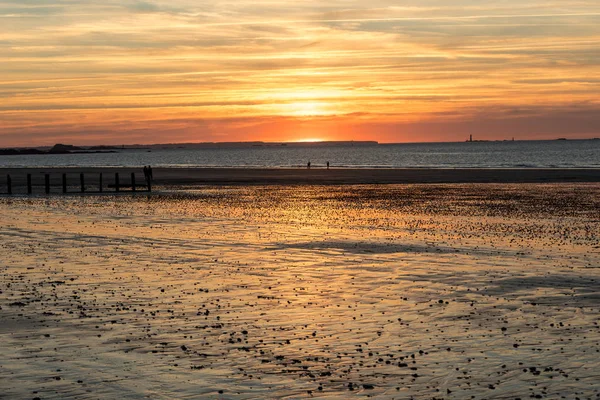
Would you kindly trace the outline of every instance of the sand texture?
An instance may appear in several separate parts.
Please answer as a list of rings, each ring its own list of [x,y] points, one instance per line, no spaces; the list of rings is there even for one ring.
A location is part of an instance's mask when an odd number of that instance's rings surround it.
[[[357,398],[436,399],[595,398],[600,394],[600,186],[596,184],[456,184],[452,185],[324,186],[231,186],[133,196],[0,197],[0,399],[172,399]]]

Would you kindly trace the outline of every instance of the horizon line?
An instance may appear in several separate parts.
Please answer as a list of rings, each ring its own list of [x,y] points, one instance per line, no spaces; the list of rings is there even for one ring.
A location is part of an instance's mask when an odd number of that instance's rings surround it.
[[[383,145],[408,144],[426,144],[475,143],[498,142],[531,142],[554,141],[572,141],[595,140],[600,140],[600,137],[582,138],[574,138],[558,137],[551,139],[517,139],[513,138],[509,139],[476,139],[471,142],[467,139],[459,141],[435,141],[413,142],[408,141],[404,142],[381,142],[374,140],[323,140],[305,141],[301,140],[291,141],[221,141],[185,142],[153,143],[91,144],[79,144],[57,143],[50,145],[39,145],[17,146],[2,147],[3,149],[50,148],[57,145],[80,147],[101,147],[124,148],[151,146],[174,146],[197,145],[250,145],[254,144],[275,145],[313,145],[336,144],[348,144],[353,143]]]

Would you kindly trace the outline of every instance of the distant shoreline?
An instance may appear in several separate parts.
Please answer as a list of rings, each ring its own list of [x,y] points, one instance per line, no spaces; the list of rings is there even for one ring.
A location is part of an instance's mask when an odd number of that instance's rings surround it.
[[[185,143],[132,144],[116,145],[96,145],[90,146],[86,145],[56,144],[52,147],[48,146],[28,146],[0,148],[0,155],[27,155],[50,154],[74,154],[84,152],[102,152],[124,150],[157,150],[180,149],[248,148],[257,147],[301,147],[356,146],[372,146],[381,144],[376,141],[320,141],[276,142],[250,141],[248,142],[209,142]]]
[[[525,168],[521,169],[475,168],[441,169],[434,168],[368,169],[345,168],[341,169],[308,168],[163,168],[155,167],[153,173],[155,187],[185,187],[221,185],[225,186],[254,185],[348,185],[371,184],[434,184],[459,183],[600,183],[600,168],[555,169]],[[106,186],[112,182],[115,173],[119,173],[124,183],[132,172],[136,174],[136,178],[140,183],[143,178],[142,165],[138,168],[104,167],[9,168],[0,168],[0,186],[5,186],[7,174],[11,176],[14,187],[25,186],[27,174],[31,174],[34,186],[43,184],[44,174],[51,174],[52,185],[59,185],[64,172],[74,183],[81,172],[85,174],[87,184],[95,185],[101,172]]]
[[[63,144],[45,145],[11,146],[0,148],[0,155],[24,155],[47,154],[65,154],[81,152],[101,152],[125,150],[156,150],[179,149],[228,149],[262,147],[268,148],[289,147],[318,147],[341,146],[379,146],[402,145],[443,144],[516,142],[544,142],[567,141],[589,141],[600,140],[600,137],[582,138],[573,138],[557,137],[545,139],[508,139],[504,138],[494,139],[482,139],[447,141],[417,142],[383,142],[363,140],[327,141],[299,141],[283,142],[253,141],[231,142],[198,142],[135,144],[80,145]],[[50,152],[53,148],[59,146],[58,151]]]

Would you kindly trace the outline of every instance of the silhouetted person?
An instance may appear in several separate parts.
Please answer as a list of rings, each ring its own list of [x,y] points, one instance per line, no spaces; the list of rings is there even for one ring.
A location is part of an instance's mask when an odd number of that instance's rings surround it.
[[[311,163],[309,160],[307,164],[307,169],[310,169],[311,167]]]
[[[330,167],[330,164],[328,160],[326,164],[328,171]]]
[[[148,172],[150,181],[153,181],[153,173],[152,168],[149,164],[148,168]]]
[[[144,166],[143,169],[144,178],[147,183],[149,179],[149,177],[148,167]]]

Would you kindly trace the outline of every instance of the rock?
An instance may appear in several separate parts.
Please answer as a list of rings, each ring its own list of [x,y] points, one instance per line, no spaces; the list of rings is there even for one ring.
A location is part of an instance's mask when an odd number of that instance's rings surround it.
[[[370,390],[374,389],[374,385],[368,384],[363,384],[363,388],[369,390]]]

